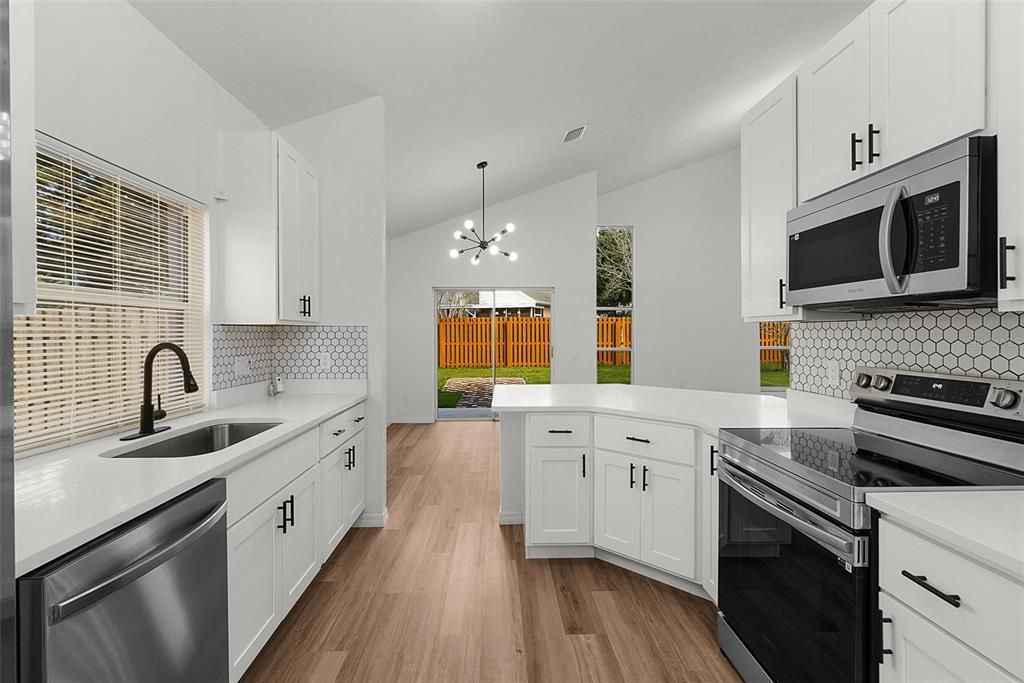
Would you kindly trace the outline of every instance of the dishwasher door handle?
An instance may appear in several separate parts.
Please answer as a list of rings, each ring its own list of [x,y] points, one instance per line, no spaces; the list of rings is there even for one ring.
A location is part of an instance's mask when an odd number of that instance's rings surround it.
[[[127,585],[142,577],[185,549],[211,529],[226,515],[226,500],[217,507],[189,530],[172,542],[148,554],[117,573],[70,598],[49,606],[49,624],[54,625]]]

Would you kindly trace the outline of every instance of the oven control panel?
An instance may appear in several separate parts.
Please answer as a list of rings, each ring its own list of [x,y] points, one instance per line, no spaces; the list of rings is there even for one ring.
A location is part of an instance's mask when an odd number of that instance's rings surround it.
[[[1024,419],[1024,382],[994,378],[970,377],[872,367],[858,367],[854,372],[849,391],[855,402],[861,399],[885,399],[907,403],[937,406],[969,413],[982,414],[1014,419]]]

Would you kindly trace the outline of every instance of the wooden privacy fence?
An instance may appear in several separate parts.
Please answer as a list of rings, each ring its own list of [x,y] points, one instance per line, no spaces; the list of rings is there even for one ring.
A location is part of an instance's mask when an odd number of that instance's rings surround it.
[[[551,318],[499,317],[494,319],[495,363],[496,367],[545,367],[550,365],[551,339]],[[437,333],[438,349],[438,368],[466,367],[491,367],[491,317],[479,318],[448,318],[439,320]],[[631,319],[598,317],[597,321],[598,329],[598,348],[631,348]],[[628,351],[598,351],[599,365],[628,365],[630,361]]]
[[[789,366],[790,326],[789,322],[761,322],[760,327],[760,362],[778,364],[784,368]]]

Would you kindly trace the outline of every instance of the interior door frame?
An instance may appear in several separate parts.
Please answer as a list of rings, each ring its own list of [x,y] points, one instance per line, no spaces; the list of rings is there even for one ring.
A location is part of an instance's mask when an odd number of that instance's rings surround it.
[[[437,311],[437,294],[443,291],[470,291],[474,292],[489,291],[546,291],[551,293],[550,320],[549,371],[550,383],[553,383],[554,372],[556,317],[556,288],[552,286],[462,286],[434,286],[431,291],[433,311],[432,348],[433,380],[432,391],[433,421],[500,421],[495,413],[490,417],[473,417],[459,418],[438,416],[437,385],[439,372],[438,361],[438,335],[437,331],[439,319]],[[491,330],[492,386],[496,386],[496,366],[495,362],[496,338],[496,296],[491,317],[492,321]]]

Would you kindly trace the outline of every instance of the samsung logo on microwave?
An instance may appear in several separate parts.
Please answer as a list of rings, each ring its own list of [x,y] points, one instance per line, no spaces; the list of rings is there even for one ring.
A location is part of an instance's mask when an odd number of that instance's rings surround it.
[[[927,195],[924,200],[924,204],[927,206],[936,203],[940,201],[940,193],[932,193],[934,194]]]

